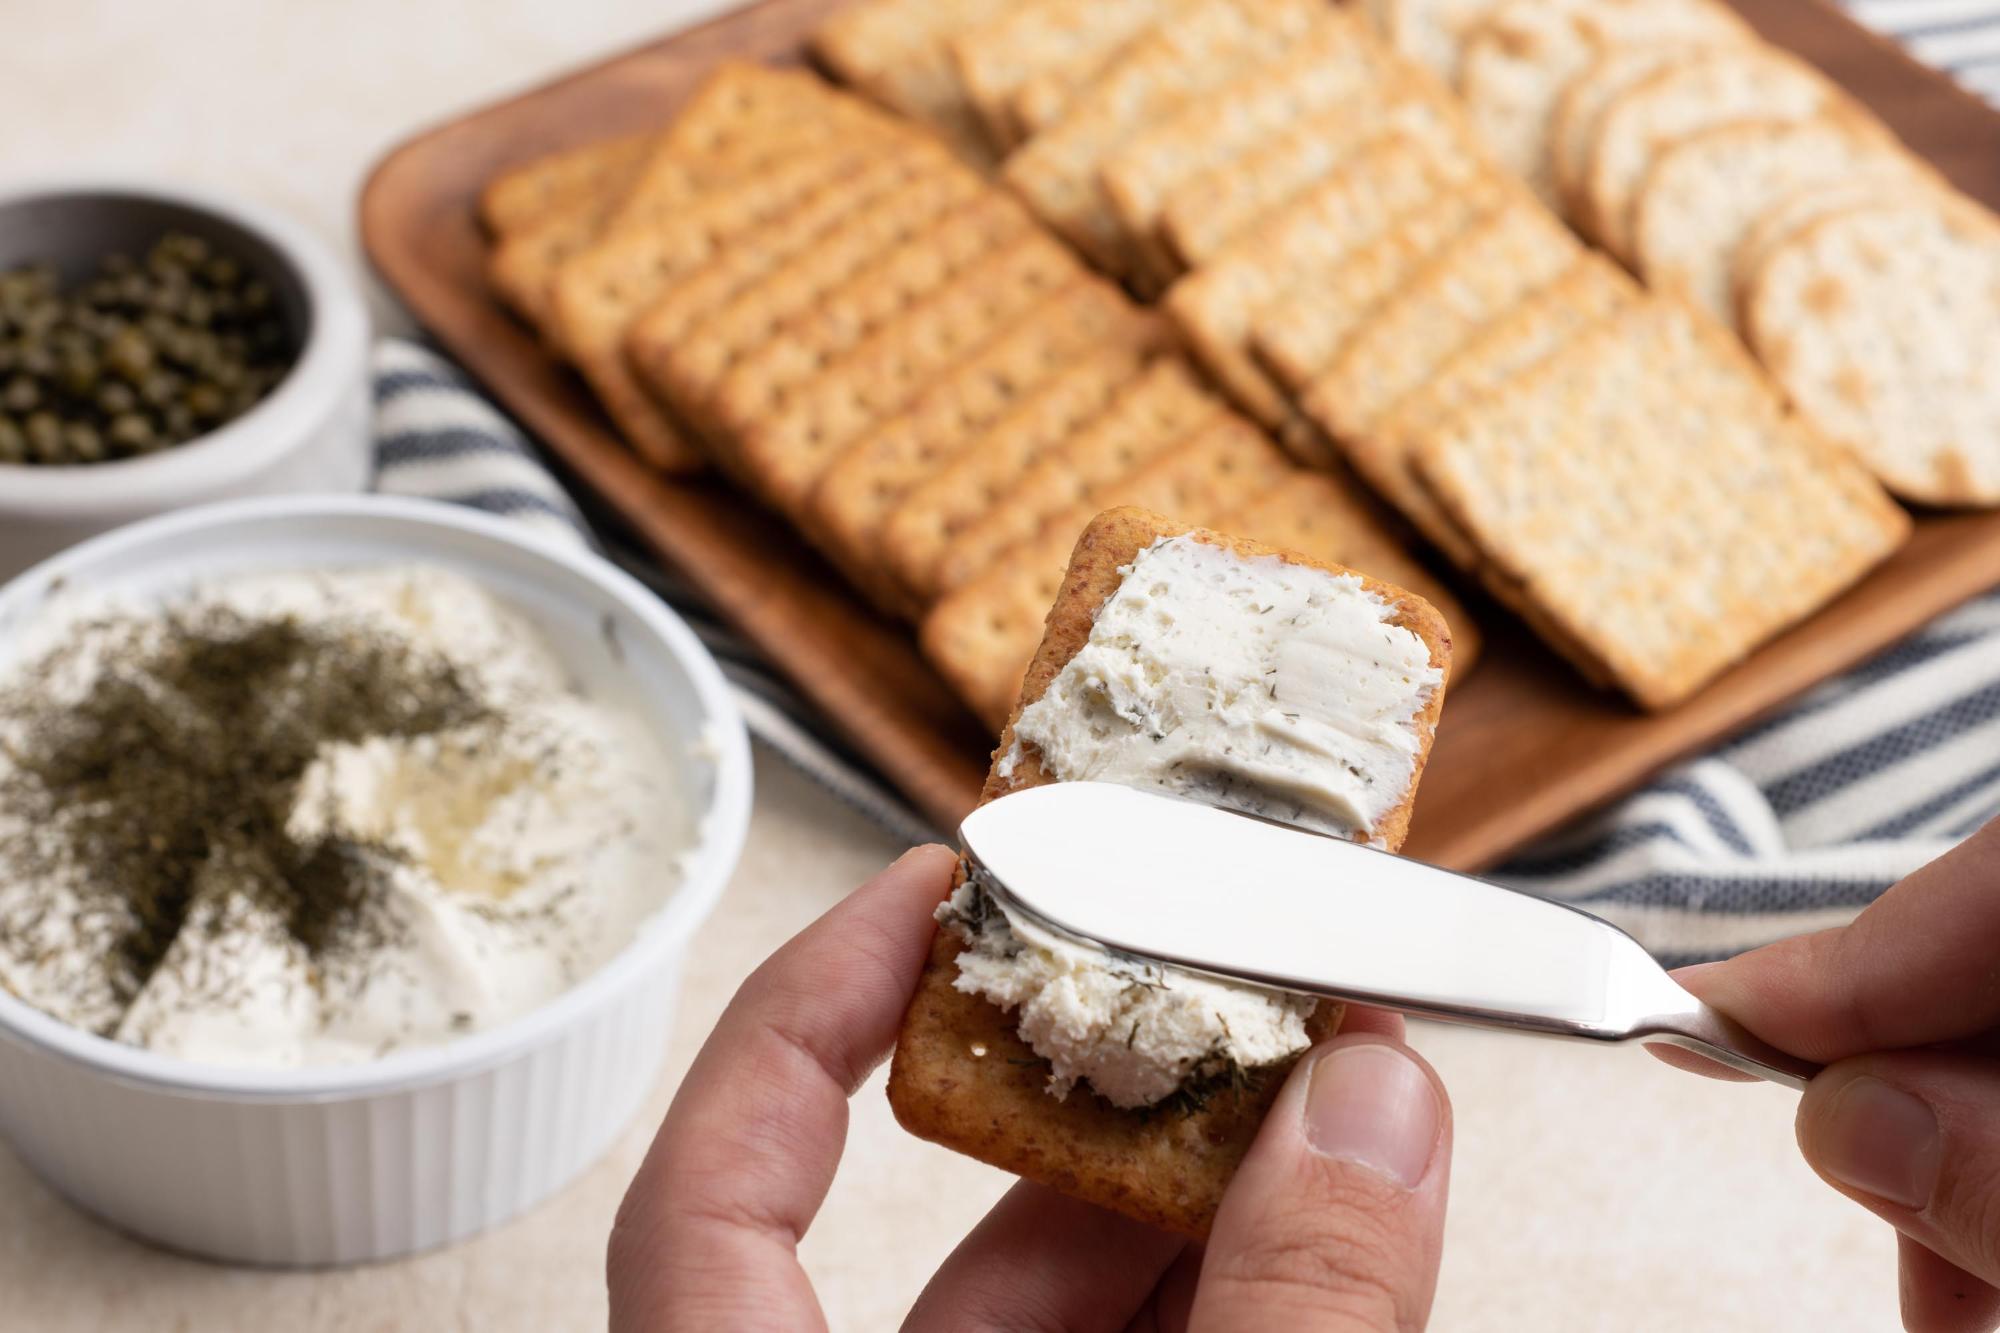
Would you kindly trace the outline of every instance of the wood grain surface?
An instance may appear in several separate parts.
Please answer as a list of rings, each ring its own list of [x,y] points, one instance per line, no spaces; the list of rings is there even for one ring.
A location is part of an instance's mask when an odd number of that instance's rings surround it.
[[[544,152],[661,122],[719,59],[734,56],[797,64],[805,36],[840,0],[767,0],[415,135],[378,164],[360,198],[362,238],[372,264],[422,325],[555,455],[572,480],[703,592],[921,810],[947,830],[975,803],[992,741],[922,662],[907,631],[874,615],[783,525],[715,481],[671,482],[653,474],[625,449],[579,382],[493,301],[482,274],[484,247],[472,210],[478,188],[499,169]],[[1920,515],[1914,540],[1863,584],[1668,714],[1641,716],[1618,696],[1591,689],[1507,615],[1479,600],[1471,608],[1490,634],[1484,662],[1449,698],[1405,854],[1468,870],[1486,866],[1559,824],[1632,788],[1670,761],[1706,747],[2000,580],[2000,515]],[[2000,118],[1970,94],[1818,0],[1739,0],[1738,8],[1766,37],[1826,69],[1968,194],[2000,208]]]

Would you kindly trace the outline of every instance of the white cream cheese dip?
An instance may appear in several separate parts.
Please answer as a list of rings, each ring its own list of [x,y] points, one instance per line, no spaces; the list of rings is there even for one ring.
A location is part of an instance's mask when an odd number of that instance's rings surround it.
[[[1421,636],[1391,622],[1397,609],[1356,577],[1234,552],[1184,535],[1158,541],[1137,556],[1095,619],[1090,637],[1020,718],[1000,771],[1009,773],[1031,745],[1053,779],[1106,781],[1166,791],[1339,836],[1379,842],[1378,823],[1403,803],[1415,778],[1419,719],[1443,681]],[[1019,1014],[1021,1036],[1052,1066],[1050,1092],[1063,1097],[1079,1079],[1120,1108],[1148,1107],[1205,1078],[1277,1063],[1306,1048],[1311,998],[1223,983],[1069,941],[1005,912],[970,879],[938,913],[965,941],[956,986]]]
[[[539,630],[468,577],[424,566],[235,576],[200,585],[166,605],[75,595],[56,598],[0,680],[0,986],[79,1028],[195,1062],[273,1068],[358,1062],[503,1023],[550,1001],[610,959],[673,894],[696,831],[667,759],[637,713],[580,695]]]

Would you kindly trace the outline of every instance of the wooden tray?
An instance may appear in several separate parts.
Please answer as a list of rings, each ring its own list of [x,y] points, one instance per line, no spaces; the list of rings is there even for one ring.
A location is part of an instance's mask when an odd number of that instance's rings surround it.
[[[921,661],[906,630],[875,617],[779,523],[715,483],[666,481],[652,474],[623,447],[580,384],[492,300],[482,276],[483,246],[472,211],[477,188],[500,168],[546,151],[663,121],[715,62],[731,55],[795,64],[805,36],[840,0],[767,0],[419,134],[389,154],[368,180],[360,204],[363,241],[374,266],[425,327],[591,491],[712,599],[915,805],[948,829],[971,806],[987,766],[990,739]],[[1594,691],[1506,616],[1475,602],[1491,640],[1484,663],[1450,696],[1406,851],[1418,857],[1470,870],[1490,863],[1570,817],[1630,789],[1667,762],[1705,746],[2000,580],[2000,515],[1923,516],[1911,544],[1858,588],[1667,715],[1642,716],[1614,695]],[[1738,0],[1753,25],[1845,84],[1970,195],[2000,207],[2000,117],[1940,75],[1816,0]]]

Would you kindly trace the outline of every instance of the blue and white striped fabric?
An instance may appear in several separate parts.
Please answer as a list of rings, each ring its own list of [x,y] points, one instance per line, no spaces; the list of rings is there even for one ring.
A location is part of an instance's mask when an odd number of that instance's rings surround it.
[[[1674,769],[1620,804],[1502,868],[1497,877],[1521,888],[1579,903],[1619,924],[1672,965],[1724,956],[1788,935],[1843,923],[1892,884],[2000,812],[2000,593],[1959,609],[1873,661],[1818,688],[1782,714],[1705,757]],[[577,510],[514,428],[444,362],[411,344],[389,342],[377,354],[379,489],[470,504],[582,540],[591,540]],[[636,554],[611,544],[606,553],[649,582],[690,621],[723,663],[758,741],[902,839],[922,841],[936,834],[835,740],[741,640],[713,618],[695,596]],[[1847,0],[1856,18],[1908,43],[1919,57],[1948,70],[1978,94],[2000,103],[2000,0]]]
[[[1904,43],[1919,60],[1948,71],[1968,89],[1992,102],[2000,103],[2000,4],[1994,0],[1845,0],[1845,7],[1858,21]]]

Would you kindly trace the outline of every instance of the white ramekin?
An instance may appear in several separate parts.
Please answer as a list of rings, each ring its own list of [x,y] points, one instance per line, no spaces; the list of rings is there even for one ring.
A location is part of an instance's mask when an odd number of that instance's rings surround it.
[[[177,1250],[235,1262],[293,1267],[381,1260],[458,1240],[519,1213],[568,1182],[604,1151],[654,1085],[662,1064],[686,946],[722,893],[745,839],[752,785],[747,737],[730,689],[694,633],[637,582],[581,548],[517,531],[509,522],[430,502],[369,497],[238,500],[165,515],[97,538],[33,569],[0,590],[0,656],[57,588],[113,588],[144,599],[231,572],[423,562],[473,577],[538,623],[585,688],[616,693],[650,719],[680,767],[680,789],[699,805],[700,836],[674,897],[616,958],[564,996],[513,1023],[432,1049],[409,1051],[357,1066],[272,1072],[192,1065],[97,1037],[63,1024],[0,991],[0,1132],[50,1186],[111,1224]]]
[[[154,514],[229,497],[286,493],[352,493],[364,490],[371,468],[371,408],[367,368],[368,319],[361,296],[342,265],[308,231],[272,210],[210,191],[143,179],[95,178],[39,181],[0,187],[0,269],[40,259],[84,273],[106,252],[136,248],[170,229],[188,230],[219,245],[267,277],[299,339],[299,359],[273,392],[244,415],[185,445],[137,459],[67,467],[0,464],[0,579],[92,535]]]

